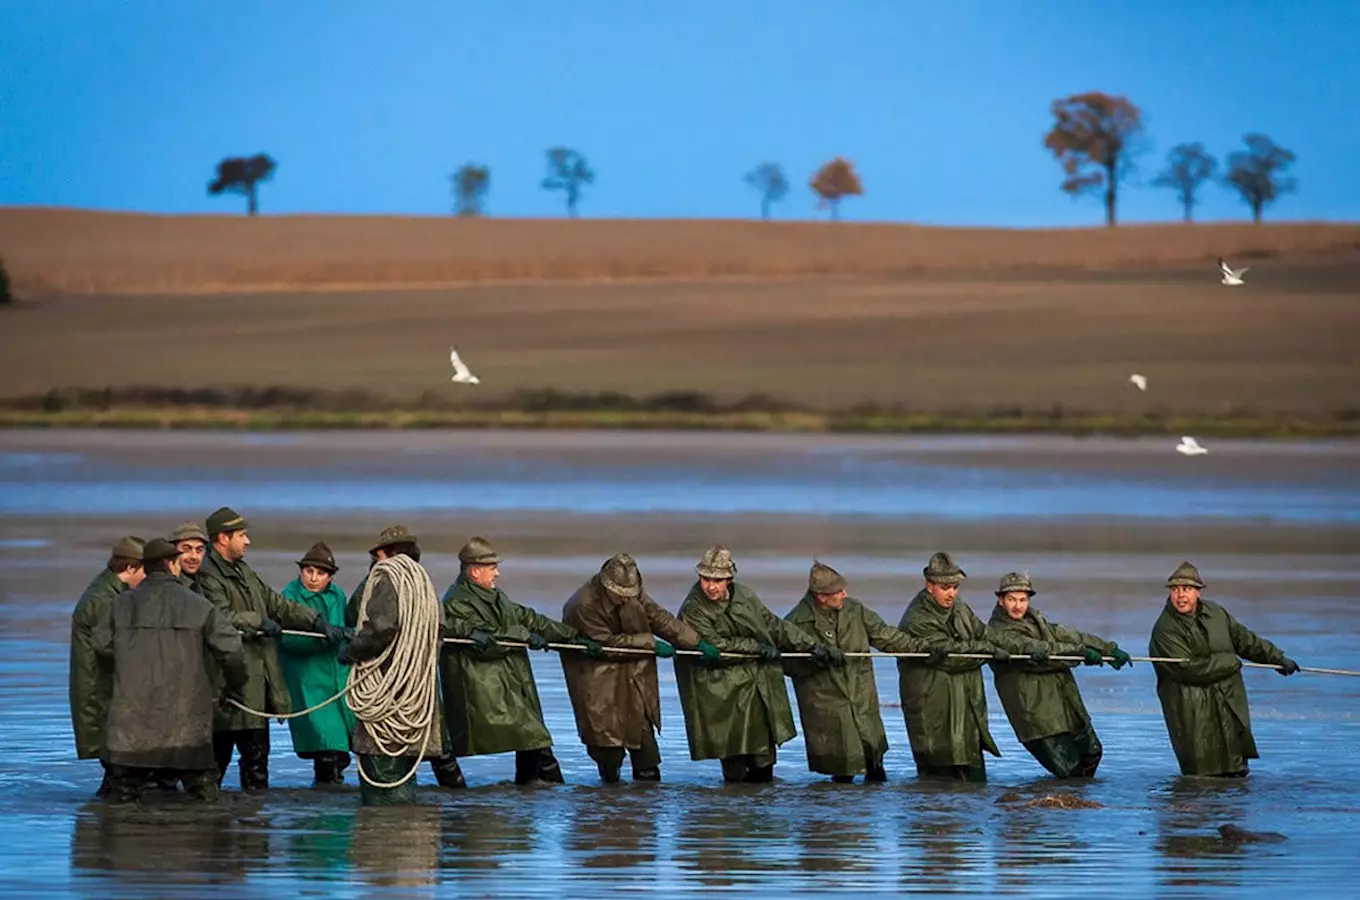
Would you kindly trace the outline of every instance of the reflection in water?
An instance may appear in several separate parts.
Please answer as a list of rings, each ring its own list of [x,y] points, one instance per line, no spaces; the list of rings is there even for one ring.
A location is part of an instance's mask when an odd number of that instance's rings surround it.
[[[935,814],[905,826],[901,835],[900,843],[918,850],[920,855],[903,856],[898,878],[903,889],[966,890],[977,876],[971,858],[978,854],[977,829],[968,820],[947,814],[941,815]]]
[[[792,834],[798,849],[797,868],[810,873],[833,873],[838,877],[816,880],[830,886],[851,876],[872,871],[875,866],[875,842],[869,826],[874,821],[872,816],[857,816],[840,805],[820,806],[813,800],[806,815],[793,817]],[[849,797],[857,793],[865,805],[873,804],[876,791],[872,788],[864,790],[862,786],[816,785],[815,795],[833,795],[837,793]]]
[[[778,814],[774,801],[779,785],[754,786],[735,785],[708,791],[687,791],[685,808],[680,811],[675,858],[680,864],[697,872],[699,882],[705,886],[726,887],[761,881],[765,874],[781,870],[785,866],[781,857],[788,840],[789,822]]]
[[[323,809],[296,819],[287,831],[285,845],[290,865],[298,872],[329,872],[340,871],[347,868],[355,818],[353,809]]]
[[[239,827],[232,813],[226,808],[179,805],[146,808],[135,806],[118,807],[91,801],[76,815],[71,835],[70,859],[73,870],[113,874],[117,882],[129,887],[162,883],[217,885],[243,882],[252,863],[257,864],[268,858],[269,833]]]
[[[492,789],[488,791],[460,793],[457,803],[445,814],[443,840],[443,866],[455,869],[496,869],[515,863],[516,858],[531,854],[535,850],[536,834],[536,816],[546,813],[538,805],[537,799],[549,791]]]
[[[440,825],[443,812],[438,806],[416,805],[406,806],[362,806],[355,810],[350,855],[354,870],[361,880],[371,885],[384,887],[428,885],[435,883],[440,854]]]
[[[1165,801],[1157,805],[1155,846],[1161,884],[1167,887],[1205,887],[1240,888],[1243,883],[1240,857],[1243,852],[1243,845],[1222,840],[1217,827],[1227,823],[1238,824],[1241,809],[1248,807],[1252,780],[1180,776],[1170,780],[1160,793]]]
[[[657,859],[657,804],[665,796],[659,791],[630,792],[627,796],[618,790],[575,792],[566,808],[562,840],[572,865],[593,869],[619,869],[651,865]]]

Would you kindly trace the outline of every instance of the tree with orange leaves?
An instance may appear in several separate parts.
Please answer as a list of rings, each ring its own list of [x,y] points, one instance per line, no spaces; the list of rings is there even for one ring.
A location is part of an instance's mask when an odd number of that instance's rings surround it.
[[[811,189],[820,197],[818,208],[829,207],[832,221],[839,220],[839,203],[845,196],[862,196],[863,192],[861,183],[852,163],[840,157],[836,157],[822,166],[814,175],[810,182]]]
[[[1087,193],[1103,194],[1107,227],[1115,226],[1118,184],[1133,170],[1133,159],[1140,150],[1143,127],[1141,111],[1124,97],[1095,92],[1087,92],[1056,100],[1051,107],[1056,122],[1044,138],[1044,145],[1058,159],[1066,176],[1060,189],[1074,196]]]

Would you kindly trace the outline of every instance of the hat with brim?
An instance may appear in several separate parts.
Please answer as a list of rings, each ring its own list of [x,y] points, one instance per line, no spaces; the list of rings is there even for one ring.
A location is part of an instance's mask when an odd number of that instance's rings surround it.
[[[966,578],[966,574],[957,564],[947,552],[937,552],[930,557],[927,565],[923,570],[924,577],[929,581],[944,585],[958,585]]]
[[[214,537],[220,534],[231,533],[248,529],[250,525],[245,518],[233,510],[227,507],[221,507],[208,516],[205,522],[205,530],[210,537]]]
[[[612,557],[604,563],[600,571],[600,583],[610,593],[623,598],[637,598],[641,593],[641,577],[635,561],[628,553],[620,553]]]
[[[730,551],[725,546],[716,545],[707,549],[694,569],[700,577],[712,580],[727,580],[734,579],[737,572],[737,567]]]
[[[808,589],[812,594],[828,595],[835,594],[847,588],[847,580],[833,568],[814,560],[809,575]]]
[[[144,560],[144,546],[146,542],[143,538],[129,535],[121,538],[111,546],[111,557],[134,560]]]
[[[999,597],[1009,593],[1025,593],[1032,596],[1037,593],[1034,589],[1030,578],[1026,573],[1012,572],[1003,576],[995,595]]]
[[[177,526],[170,534],[167,539],[172,543],[177,543],[188,540],[198,540],[205,544],[210,542],[209,536],[202,526],[192,522],[184,522]]]
[[[311,566],[334,575],[338,568],[332,550],[323,542],[316,542],[297,563],[300,568]]]
[[[459,550],[458,558],[461,565],[498,565],[502,559],[487,539],[474,536]]]
[[[418,539],[406,526],[398,524],[383,529],[379,536],[377,543],[370,548],[369,553],[373,554],[382,549],[401,544],[407,544],[418,545]]]
[[[148,563],[179,558],[180,553],[176,546],[164,538],[154,538],[147,542],[142,551],[142,561]]]
[[[1187,561],[1179,565],[1166,582],[1166,587],[1187,586],[1202,589],[1206,586],[1200,577],[1197,568]]]

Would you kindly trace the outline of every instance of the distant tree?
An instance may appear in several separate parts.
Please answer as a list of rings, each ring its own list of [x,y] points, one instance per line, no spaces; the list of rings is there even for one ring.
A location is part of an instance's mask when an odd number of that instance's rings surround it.
[[[488,167],[469,162],[460,167],[451,177],[454,200],[454,211],[457,216],[472,217],[483,215],[485,198],[489,190],[490,174]]]
[[[781,200],[788,194],[789,185],[781,166],[777,163],[768,162],[760,165],[745,175],[745,181],[761,193],[761,220],[768,220],[770,216],[770,205]]]
[[[541,185],[544,190],[561,190],[565,192],[568,216],[577,217],[577,205],[582,187],[594,182],[595,174],[590,168],[584,156],[575,150],[556,146],[546,151],[547,174]]]
[[[1212,178],[1217,167],[1217,160],[1205,151],[1201,142],[1178,144],[1168,152],[1166,169],[1153,180],[1153,186],[1174,189],[1183,208],[1183,220],[1188,223],[1192,221],[1198,190],[1202,183]]]
[[[1044,144],[1060,162],[1066,177],[1060,189],[1074,196],[1088,193],[1103,194],[1107,227],[1116,225],[1117,187],[1134,168],[1133,159],[1141,149],[1142,115],[1139,109],[1122,96],[1111,96],[1098,92],[1089,92],[1055,100],[1050,109],[1056,121],[1045,137]]]
[[[1244,137],[1248,150],[1230,153],[1227,158],[1227,171],[1224,184],[1236,191],[1251,209],[1254,222],[1260,223],[1264,207],[1272,203],[1282,194],[1295,191],[1297,187],[1296,179],[1283,177],[1283,173],[1292,165],[1296,158],[1294,153],[1278,146],[1265,134],[1253,133]]]
[[[0,259],[0,305],[7,305],[13,302],[13,298],[11,292],[9,278],[2,259]]]
[[[852,163],[840,157],[836,157],[822,166],[814,175],[810,182],[810,187],[819,197],[818,208],[829,207],[831,220],[835,221],[839,219],[839,203],[845,196],[863,196],[862,185]]]
[[[208,184],[209,194],[217,195],[225,192],[243,194],[248,198],[248,216],[256,216],[258,211],[257,196],[257,184],[271,178],[276,169],[276,163],[269,155],[261,153],[250,157],[227,157],[217,164],[217,178]]]

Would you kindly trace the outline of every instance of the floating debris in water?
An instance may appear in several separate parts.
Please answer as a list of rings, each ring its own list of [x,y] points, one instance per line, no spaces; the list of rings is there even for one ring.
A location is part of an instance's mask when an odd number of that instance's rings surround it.
[[[1251,832],[1231,824],[1225,824],[1218,827],[1220,837],[1225,841],[1235,843],[1277,843],[1287,841],[1287,836],[1274,832]]]
[[[1103,804],[1081,798],[1074,794],[1065,792],[1035,796],[1027,799],[1016,791],[1008,791],[999,797],[995,803],[1002,804],[1018,803],[1031,808],[1062,809],[1092,809],[1103,808]]]

